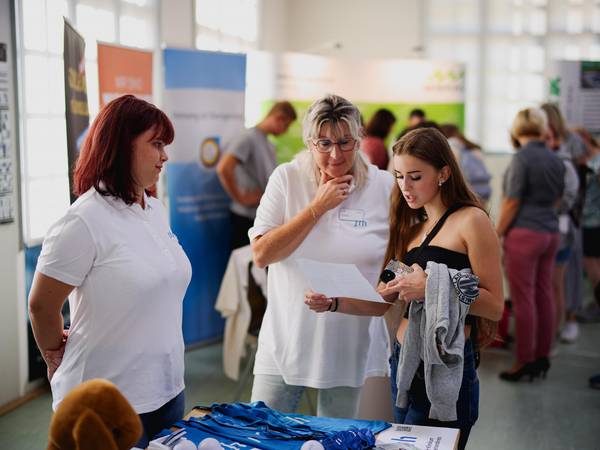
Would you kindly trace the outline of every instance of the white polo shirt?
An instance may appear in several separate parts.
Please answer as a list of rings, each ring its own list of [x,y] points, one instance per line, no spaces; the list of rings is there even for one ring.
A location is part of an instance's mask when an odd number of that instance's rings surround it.
[[[287,384],[325,389],[340,386],[360,387],[368,376],[382,376],[388,374],[388,366],[386,349],[388,340],[383,317],[363,317],[330,312],[318,314],[310,310],[302,300],[308,287],[294,264],[296,258],[310,258],[318,261],[355,264],[364,276],[375,286],[381,270],[389,233],[388,219],[390,194],[393,183],[392,175],[370,164],[366,186],[356,190],[339,206],[325,213],[297,249],[287,258],[269,266],[268,281],[268,304],[260,332],[254,374],[281,375]],[[289,163],[280,165],[271,176],[257,211],[254,227],[249,230],[250,241],[289,221],[311,202],[316,192],[316,181],[300,166],[307,163],[305,153]]]
[[[38,272],[76,287],[69,298],[71,325],[63,360],[51,382],[54,410],[71,389],[83,381],[93,378],[104,378],[114,382],[139,414],[154,411],[184,390],[184,345],[182,333],[182,301],[191,277],[191,265],[176,237],[170,230],[163,205],[157,199],[145,197],[145,210],[138,204],[128,205],[114,197],[102,196],[92,188],[78,199],[67,212],[47,233],[37,265]]]

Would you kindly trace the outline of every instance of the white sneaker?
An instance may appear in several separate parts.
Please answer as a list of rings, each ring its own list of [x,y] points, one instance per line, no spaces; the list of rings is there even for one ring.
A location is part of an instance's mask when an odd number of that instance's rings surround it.
[[[571,344],[575,342],[579,335],[579,327],[577,322],[566,322],[565,326],[561,332],[560,337],[562,342]]]

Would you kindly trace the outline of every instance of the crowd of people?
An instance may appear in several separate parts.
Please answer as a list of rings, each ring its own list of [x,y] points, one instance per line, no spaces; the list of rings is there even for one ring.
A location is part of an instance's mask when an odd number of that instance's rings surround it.
[[[456,125],[434,123],[419,108],[411,112],[406,127],[390,148],[387,139],[397,119],[391,111],[381,108],[363,125],[360,109],[342,97],[327,94],[310,105],[302,122],[304,149],[292,161],[276,166],[275,148],[267,136],[284,134],[297,115],[290,102],[277,102],[259,125],[240,133],[227,147],[216,171],[232,202],[232,248],[250,244],[256,266],[268,268],[268,303],[259,336],[251,397],[285,413],[295,411],[305,387],[316,388],[318,416],[357,417],[362,384],[369,377],[390,373],[394,420],[399,423],[460,428],[459,448],[464,449],[478,416],[479,384],[477,373],[481,350],[498,338],[496,328],[510,298],[515,321],[515,361],[500,377],[507,382],[547,377],[556,336],[570,342],[577,338],[576,315],[582,304],[583,266],[600,306],[600,146],[586,130],[568,130],[558,108],[551,103],[518,111],[508,136],[516,149],[503,178],[500,213],[494,222],[488,214],[491,180],[480,146],[467,139]],[[174,128],[165,114],[154,106],[133,96],[122,96],[105,106],[93,123],[83,145],[74,174],[76,201],[45,237],[29,299],[30,316],[35,338],[48,367],[54,409],[71,389],[88,378],[107,378],[118,386],[143,421],[144,434],[137,446],[144,449],[153,435],[184,415],[182,302],[193,269],[168,224],[162,203],[149,194],[168,158],[164,148],[174,140]],[[379,303],[354,298],[332,297],[311,290],[299,266],[298,258],[354,265],[386,301]],[[69,296],[71,327],[65,331],[60,309]],[[388,315],[399,315],[389,345],[384,318]],[[385,267],[404,267],[390,280],[380,276]],[[503,270],[509,285],[508,297],[503,291]],[[589,383],[599,388],[597,375]]]

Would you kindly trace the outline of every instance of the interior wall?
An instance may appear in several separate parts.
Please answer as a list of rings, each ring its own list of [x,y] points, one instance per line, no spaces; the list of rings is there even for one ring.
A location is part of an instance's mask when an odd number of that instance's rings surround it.
[[[16,140],[17,123],[16,118],[15,86],[13,77],[14,63],[12,24],[13,13],[11,6],[12,2],[8,0],[0,0],[0,43],[6,44],[8,66],[9,70],[8,75],[9,124],[10,140],[9,151],[12,157],[12,197],[14,208],[14,221],[10,223],[0,224],[0,288],[0,341],[2,362],[0,369],[0,406],[22,395],[25,383],[26,374],[22,373],[23,360],[26,356],[26,349],[23,357],[23,338],[25,334],[24,310],[23,295],[19,295],[19,291],[22,287],[19,282],[20,275],[17,270],[19,264],[23,264],[20,246],[20,223],[18,207],[18,148]]]
[[[195,39],[195,15],[194,0],[162,0],[160,4],[160,43],[168,47],[181,48],[193,48]]]
[[[258,23],[259,36],[258,37],[258,49],[273,52],[283,52],[288,51],[288,10],[289,0],[261,0]]]
[[[260,0],[258,49],[275,52],[287,51],[357,58],[422,58],[423,40],[423,3],[418,0],[316,0]],[[161,2],[160,15],[161,43],[171,47],[194,48],[194,0],[170,0]]]
[[[286,27],[287,31],[287,51],[357,58],[418,58],[422,56],[423,37],[422,14],[423,2],[419,0],[304,0],[300,1],[287,1]]]

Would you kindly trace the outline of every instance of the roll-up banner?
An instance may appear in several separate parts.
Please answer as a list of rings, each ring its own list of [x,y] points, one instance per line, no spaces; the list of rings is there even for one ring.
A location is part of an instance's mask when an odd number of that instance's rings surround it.
[[[165,49],[163,55],[165,88],[163,106],[175,127],[175,142],[168,148],[169,158],[166,169],[171,226],[192,263],[193,275],[185,297],[183,309],[183,331],[186,344],[196,343],[220,337],[223,331],[223,321],[213,307],[229,256],[230,244],[229,239],[229,199],[222,187],[215,171],[215,167],[225,146],[244,126],[244,99],[246,64],[246,55],[218,53],[190,50]]]
[[[387,108],[396,116],[397,121],[388,138],[389,144],[406,125],[406,120],[411,109],[419,107],[424,110],[428,118],[439,123],[449,122],[464,129],[464,86],[465,74],[464,65],[456,62],[383,59],[364,60],[338,59],[314,55],[291,53],[274,54],[265,52],[253,52],[248,55],[247,110],[248,125],[259,121],[276,100],[290,100],[301,118],[312,102],[326,93],[340,94],[358,106],[366,123],[378,108]],[[288,133],[272,140],[276,143],[278,162],[287,161],[303,147],[300,119],[293,123]]]
[[[558,102],[560,108],[565,117],[569,127],[584,127],[596,136],[600,136],[600,61],[565,61],[557,60],[550,63],[549,74],[550,100]]]
[[[98,43],[98,71],[100,107],[120,96],[126,94],[132,94],[149,102],[153,102],[152,94],[153,58],[152,52],[104,43]]]
[[[85,67],[85,42],[83,37],[64,19],[64,62],[66,122],[69,180],[71,203],[76,199],[73,193],[73,172],[80,148],[89,126],[89,116],[87,96],[87,89]]]

